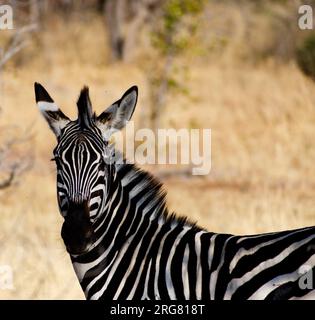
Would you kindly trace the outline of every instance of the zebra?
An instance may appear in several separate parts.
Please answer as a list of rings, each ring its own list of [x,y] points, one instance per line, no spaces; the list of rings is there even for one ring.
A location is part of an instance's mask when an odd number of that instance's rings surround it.
[[[87,86],[82,89],[77,102],[78,116],[76,120],[70,120],[56,104],[41,84],[35,83],[35,98],[39,109],[57,138],[57,145],[53,152],[57,173],[57,198],[60,212],[64,219],[60,233],[86,299],[115,300],[173,300],[268,299],[315,299],[314,282],[312,276],[315,270],[315,226],[293,230],[245,236],[210,232],[185,218],[179,217],[168,210],[165,198],[166,194],[161,183],[150,174],[127,162],[110,161],[116,151],[109,142],[112,133],[123,128],[132,116],[137,102],[138,88],[134,86],[127,90],[122,97],[97,116],[93,111]]]

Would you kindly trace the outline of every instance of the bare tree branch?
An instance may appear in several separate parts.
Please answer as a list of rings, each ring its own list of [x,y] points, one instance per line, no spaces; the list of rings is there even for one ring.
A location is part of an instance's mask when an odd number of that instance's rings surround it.
[[[158,6],[163,0],[136,0],[132,1],[124,0],[106,0],[104,5],[105,11],[105,19],[107,26],[110,46],[113,60],[122,60],[126,61],[130,60],[135,49],[138,45],[138,39],[141,29],[148,20],[151,20]]]
[[[6,63],[16,54],[20,51],[26,46],[27,46],[28,42],[25,38],[25,35],[30,33],[36,30],[37,26],[38,25],[33,23],[28,25],[24,26],[17,30],[15,32],[12,36],[6,49],[2,49],[1,52],[2,50],[0,61],[0,71]]]
[[[19,155],[16,151],[16,147],[21,144],[23,145],[31,140],[32,136],[29,132],[30,132],[29,128],[26,128],[24,134],[23,132],[17,137],[15,134],[9,135],[11,137],[5,141],[0,148],[0,170],[1,176],[6,176],[6,178],[0,179],[0,190],[10,187],[23,173],[27,171],[32,167],[33,163],[33,157],[29,151],[22,153],[26,153],[26,156]],[[0,129],[7,131],[14,128],[14,126],[5,126]]]
[[[3,189],[4,189],[10,186],[12,183],[15,176],[15,170],[11,171],[8,178],[1,182],[0,183],[0,190]]]
[[[20,156],[17,145],[26,143],[31,139],[30,128],[26,128],[24,133],[19,136],[17,133],[19,128],[12,126],[0,126],[0,131],[4,131],[6,134],[0,136],[9,138],[1,141],[2,145],[0,147],[0,172],[2,179],[0,177],[0,190],[10,187],[22,173],[30,169],[34,160],[28,151],[26,156]],[[31,16],[29,20],[29,23],[13,31],[4,48],[0,48],[0,72],[8,61],[15,55],[28,45],[28,35],[37,29],[39,2],[38,0],[31,0],[29,3]],[[13,133],[9,131],[13,129]]]

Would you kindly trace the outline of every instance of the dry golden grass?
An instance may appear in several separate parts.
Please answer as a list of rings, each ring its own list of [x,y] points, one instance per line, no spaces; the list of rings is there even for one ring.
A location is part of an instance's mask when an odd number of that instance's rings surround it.
[[[193,99],[176,95],[168,99],[163,124],[168,127],[196,127],[212,129],[212,169],[208,177],[187,179],[174,177],[164,181],[170,209],[187,216],[212,231],[243,234],[289,229],[315,224],[315,177],[313,170],[315,159],[315,84],[303,76],[294,64],[279,65],[272,61],[266,62],[258,66],[248,65],[232,59],[222,61],[218,58],[208,63],[206,59],[196,62],[190,61],[190,79],[188,84]],[[0,265],[11,265],[14,272],[14,290],[0,290],[0,298],[19,299],[82,299],[83,295],[60,237],[61,220],[56,203],[54,166],[49,160],[56,141],[34,104],[33,81],[42,82],[61,107],[72,117],[76,115],[75,102],[82,84],[89,84],[94,107],[98,112],[115,100],[133,83],[140,87],[140,97],[135,115],[136,122],[147,105],[147,92],[145,76],[137,65],[119,63],[109,64],[102,21],[97,17],[88,17],[83,21],[74,21],[66,23],[58,19],[51,20],[28,51],[30,58],[19,67],[9,65],[2,77],[2,90],[1,102],[3,109],[0,120],[1,124],[13,124],[22,127],[32,126],[33,139],[32,144],[35,160],[32,170],[23,176],[17,185],[0,193]]]

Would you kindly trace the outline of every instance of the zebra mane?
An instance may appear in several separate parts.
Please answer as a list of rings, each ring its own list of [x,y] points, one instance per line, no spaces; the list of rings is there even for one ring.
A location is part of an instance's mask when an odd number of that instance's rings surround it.
[[[123,157],[122,153],[114,149],[111,149],[115,151],[115,156],[124,160],[117,163],[115,162],[116,171],[123,185],[129,183],[127,182],[136,181],[138,190],[134,191],[144,192],[143,193],[142,197],[146,197],[148,203],[146,207],[157,208],[159,210],[152,210],[149,214],[151,219],[156,219],[160,218],[164,219],[165,223],[171,224],[175,223],[179,226],[186,225],[193,229],[197,231],[205,230],[197,225],[196,222],[191,221],[187,217],[183,216],[179,216],[174,212],[169,212],[166,199],[167,193],[163,185],[157,178],[147,171],[140,168],[133,164],[127,163],[128,161]]]
[[[82,130],[91,127],[91,126],[93,119],[93,115],[91,102],[89,96],[89,88],[86,86],[84,86],[80,93],[80,95],[77,102],[78,114],[78,118],[77,120]]]

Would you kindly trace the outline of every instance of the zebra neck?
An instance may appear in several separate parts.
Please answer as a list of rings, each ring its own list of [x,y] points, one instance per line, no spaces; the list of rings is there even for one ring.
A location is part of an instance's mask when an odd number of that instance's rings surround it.
[[[92,249],[85,254],[76,257],[71,256],[73,266],[83,291],[87,299],[97,299],[102,295],[114,298],[113,286],[124,282],[132,270],[138,275],[146,262],[146,269],[148,261],[158,254],[156,251],[157,239],[162,238],[170,232],[187,232],[191,235],[205,231],[190,223],[184,218],[178,218],[173,214],[169,214],[165,202],[165,194],[160,183],[155,180],[150,174],[140,170],[133,166],[125,164],[116,167],[111,181],[106,200],[104,213],[94,231],[96,239]],[[136,263],[135,257],[142,257],[145,253],[148,255],[147,259],[138,258]],[[117,273],[117,269],[122,270],[122,274]]]
[[[96,242],[95,247],[100,247],[104,248],[100,252],[106,251],[113,246],[118,250],[127,242],[137,234],[141,234],[140,229],[146,230],[148,228],[159,228],[166,224],[174,226],[178,225],[188,228],[193,228],[197,231],[203,230],[194,224],[188,221],[187,218],[177,218],[174,213],[169,214],[166,204],[166,193],[163,188],[161,183],[156,180],[152,175],[147,172],[141,170],[133,165],[128,164],[118,165],[116,163],[106,198],[105,208],[101,218],[95,226]]]
[[[142,241],[146,230],[150,229],[157,230],[164,226],[176,226],[195,229],[196,232],[202,230],[193,224],[188,222],[186,218],[178,218],[173,213],[169,214],[166,206],[165,199],[166,194],[161,185],[152,175],[129,164],[115,165],[115,171],[113,174],[104,206],[105,209],[100,218],[94,225],[94,229],[96,240],[91,250],[87,253],[81,256],[71,257],[75,269],[80,282],[85,274],[86,269],[100,259],[104,261],[109,265],[126,244],[134,240],[135,237],[139,237],[139,241]],[[84,267],[80,266],[82,263],[87,265]]]
[[[95,225],[95,232],[100,236],[96,238],[107,237],[112,241],[116,231],[122,240],[133,234],[138,226],[145,221],[148,223],[152,223],[164,224],[168,216],[168,211],[165,202],[165,192],[162,188],[162,185],[157,181],[148,173],[141,170],[130,164],[118,165],[116,164],[109,183],[107,193],[106,200],[103,207],[103,212],[100,219]]]

